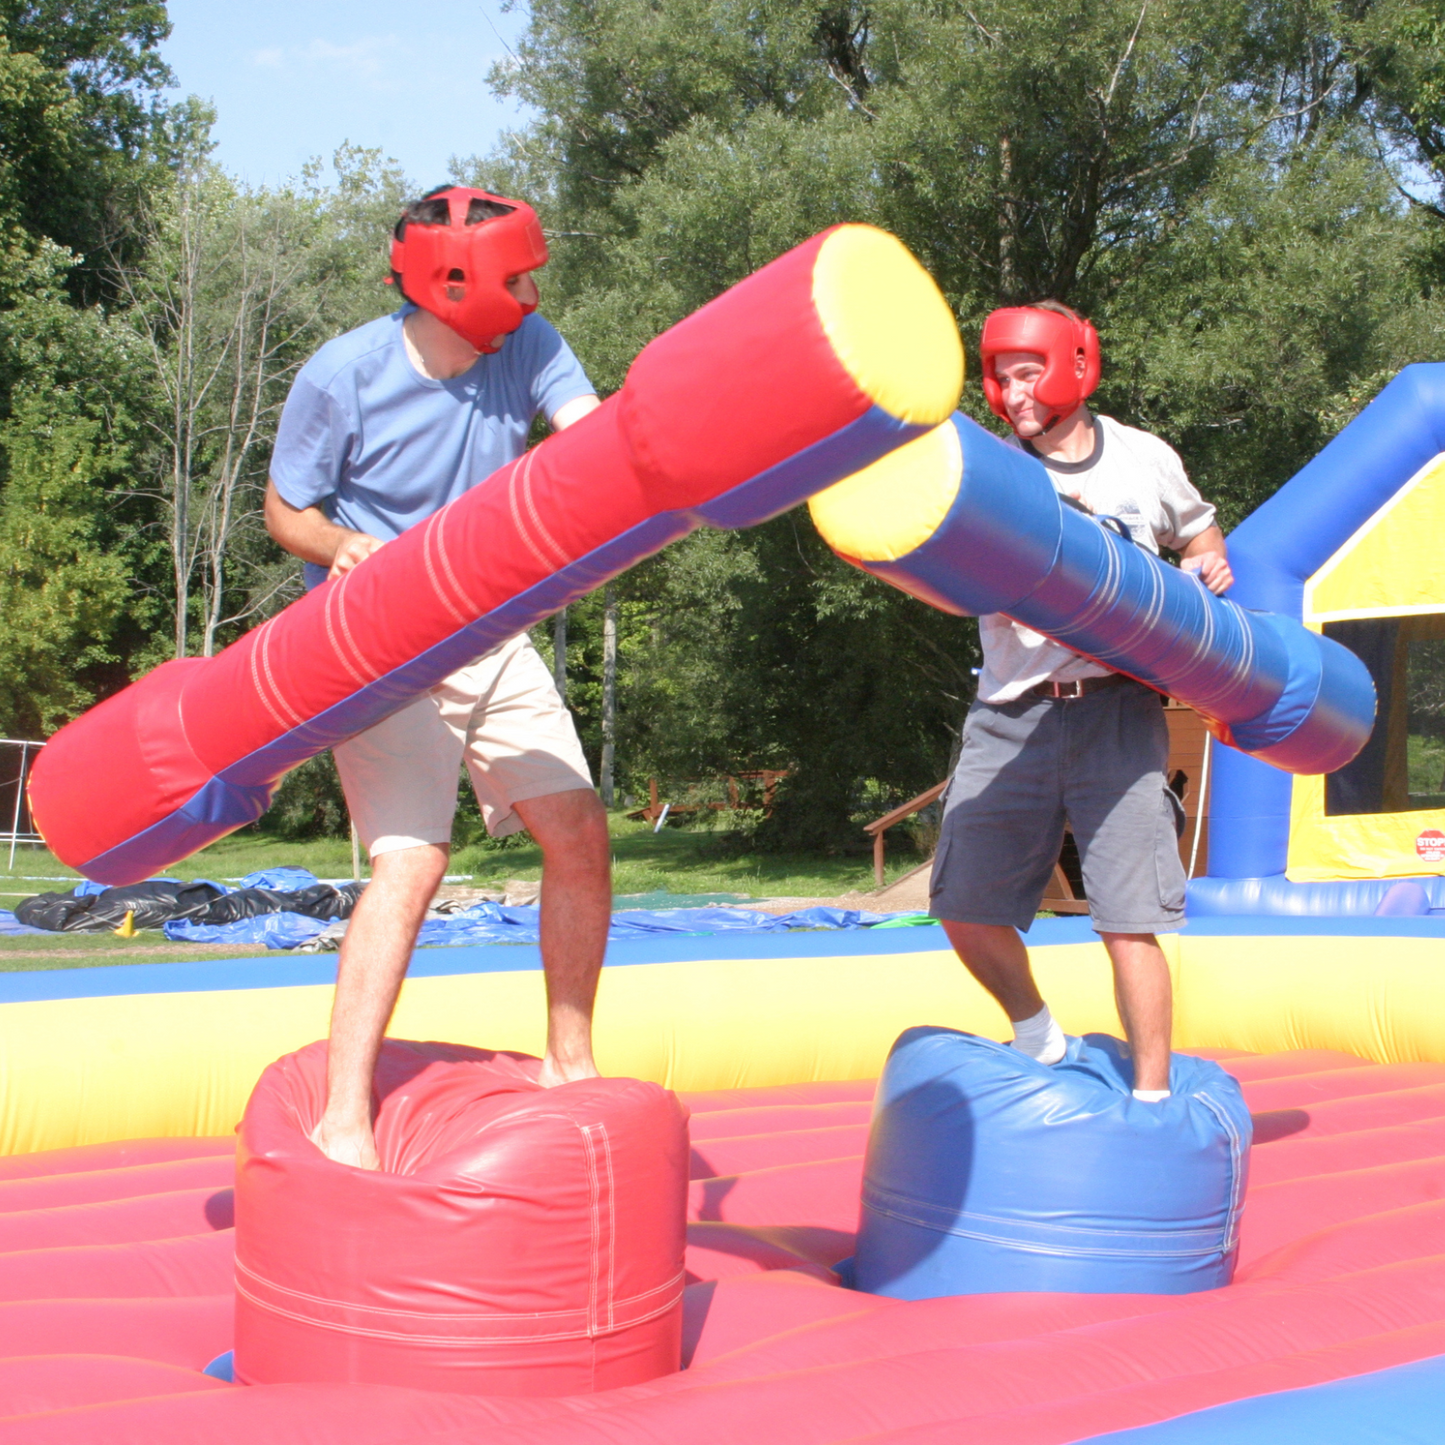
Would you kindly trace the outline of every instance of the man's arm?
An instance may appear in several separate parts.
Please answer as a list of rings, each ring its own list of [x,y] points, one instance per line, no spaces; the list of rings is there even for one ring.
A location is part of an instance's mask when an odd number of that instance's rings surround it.
[[[328,518],[319,506],[295,507],[280,496],[273,480],[268,482],[264,503],[264,520],[269,535],[285,550],[309,562],[329,568],[329,578],[335,578],[350,570],[384,544],[383,540],[343,527]]]
[[[295,507],[281,496],[273,481],[268,481],[264,503],[264,518],[268,533],[283,549],[309,562],[328,568],[330,580],[344,574],[384,545],[384,540],[341,526],[328,518],[319,506]],[[550,419],[552,427],[560,432],[601,406],[596,394],[586,394],[564,403]]]
[[[1218,526],[1211,525],[1188,542],[1180,550],[1181,565],[1185,571],[1196,571],[1210,591],[1220,596],[1232,585],[1234,578],[1227,557],[1227,548],[1223,534]]]
[[[549,420],[553,429],[559,431],[565,429],[597,409],[601,404],[596,394],[587,394],[574,398],[560,406]]]

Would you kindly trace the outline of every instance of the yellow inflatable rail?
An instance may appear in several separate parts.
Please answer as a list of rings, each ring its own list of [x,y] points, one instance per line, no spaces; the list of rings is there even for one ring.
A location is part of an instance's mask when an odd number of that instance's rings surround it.
[[[10,1154],[129,1138],[222,1134],[232,1130],[263,1067],[326,1033],[335,959],[323,955],[13,974],[0,977],[0,1152]],[[599,996],[596,1045],[602,1069],[690,1091],[875,1077],[894,1038],[910,1025],[933,1023],[1006,1038],[1009,1027],[993,1001],[965,974],[935,926],[878,931],[666,938],[612,945]],[[1341,1049],[1380,1062],[1445,1061],[1445,931],[1438,920],[1215,920],[1163,940],[1174,973],[1176,1049],[1227,1048],[1265,1053],[1302,1048]],[[393,1036],[541,1053],[544,1027],[543,980],[535,947],[499,946],[418,952],[391,1029]],[[1037,923],[1028,938],[1040,985],[1068,1033],[1119,1032],[1107,956],[1081,919]]]

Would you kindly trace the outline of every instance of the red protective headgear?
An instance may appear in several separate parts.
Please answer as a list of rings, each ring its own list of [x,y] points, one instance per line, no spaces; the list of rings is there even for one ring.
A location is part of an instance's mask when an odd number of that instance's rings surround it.
[[[998,354],[1023,351],[1044,357],[1044,369],[1034,385],[1034,398],[1053,413],[1045,430],[1073,412],[1096,388],[1100,375],[1100,352],[1097,332],[1091,324],[1051,310],[1033,307],[995,309],[985,321],[981,342],[982,387],[991,410],[1002,419],[1009,421],[995,367]],[[1076,361],[1081,354],[1084,360],[1083,376],[1078,376]]]
[[[447,225],[407,221],[402,238],[392,240],[391,265],[407,298],[445,323],[480,352],[495,352],[494,338],[515,331],[534,306],[520,304],[506,289],[508,279],[546,264],[549,255],[538,217],[526,203],[457,185],[428,198],[446,201],[449,217]],[[466,224],[467,209],[473,200],[489,201],[511,208],[509,213]],[[462,289],[461,300],[448,300],[447,289]]]

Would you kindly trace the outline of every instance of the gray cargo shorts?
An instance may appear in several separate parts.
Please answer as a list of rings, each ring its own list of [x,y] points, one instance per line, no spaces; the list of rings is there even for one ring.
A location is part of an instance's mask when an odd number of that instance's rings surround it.
[[[1179,803],[1166,787],[1168,736],[1160,695],[1131,682],[1070,699],[1021,700],[1004,704],[975,703],[967,716],[958,766],[945,795],[945,810],[931,878],[931,912],[940,919],[1028,928],[1035,915],[1061,849],[1066,820],[1076,839],[1093,926],[1098,932],[1149,933],[1178,930],[1184,922],[1185,876],[1178,852]]]

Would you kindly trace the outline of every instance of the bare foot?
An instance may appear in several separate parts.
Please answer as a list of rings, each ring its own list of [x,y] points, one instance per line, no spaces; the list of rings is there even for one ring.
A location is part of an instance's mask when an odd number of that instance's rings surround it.
[[[549,1055],[543,1058],[537,1081],[544,1089],[575,1081],[601,1077],[600,1073],[591,1057],[572,1063],[560,1064]]]
[[[346,1132],[329,1130],[324,1119],[308,1136],[327,1158],[337,1163],[365,1170],[380,1170],[380,1162],[373,1135],[369,1128]]]

